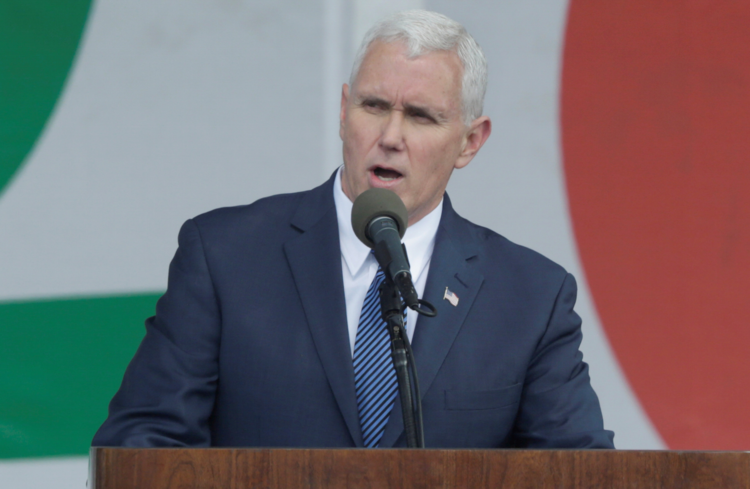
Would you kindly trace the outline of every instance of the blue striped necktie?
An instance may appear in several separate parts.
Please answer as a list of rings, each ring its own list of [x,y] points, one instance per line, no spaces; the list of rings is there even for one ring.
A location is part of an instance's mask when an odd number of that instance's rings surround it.
[[[367,449],[377,447],[381,439],[393,406],[397,389],[397,379],[391,356],[391,347],[386,322],[382,320],[379,287],[384,280],[383,270],[379,269],[368,291],[362,309],[356,335],[353,359],[354,367],[356,397],[364,445]]]

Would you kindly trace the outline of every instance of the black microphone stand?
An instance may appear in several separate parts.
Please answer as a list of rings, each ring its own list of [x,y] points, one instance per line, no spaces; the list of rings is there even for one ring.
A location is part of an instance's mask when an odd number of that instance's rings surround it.
[[[398,388],[402,406],[402,411],[407,444],[408,448],[425,448],[424,441],[421,402],[421,396],[411,347],[404,325],[404,313],[405,307],[395,284],[386,272],[385,280],[380,287],[381,312],[384,321],[386,322],[391,341],[392,357],[397,376]]]

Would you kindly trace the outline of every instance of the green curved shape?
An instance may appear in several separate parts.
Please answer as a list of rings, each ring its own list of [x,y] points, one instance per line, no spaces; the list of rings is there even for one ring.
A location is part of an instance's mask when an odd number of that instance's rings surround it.
[[[124,372],[145,333],[144,319],[154,314],[156,301],[161,294],[151,293],[137,295],[7,303],[0,303],[0,330],[2,337],[0,366],[0,459],[70,455],[86,455],[95,432],[106,417],[109,402],[119,387]]]
[[[32,149],[47,121],[61,92],[76,53],[92,0],[0,0],[0,195]]]

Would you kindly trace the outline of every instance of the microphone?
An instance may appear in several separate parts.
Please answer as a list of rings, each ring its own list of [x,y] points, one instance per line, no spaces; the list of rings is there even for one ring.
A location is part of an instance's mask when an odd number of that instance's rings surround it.
[[[393,192],[385,189],[371,188],[359,195],[353,204],[352,215],[352,226],[357,237],[367,246],[373,249],[376,258],[381,268],[395,284],[405,303],[411,309],[419,310],[419,299],[413,284],[406,250],[401,241],[407,227],[408,219],[408,213],[403,201]]]

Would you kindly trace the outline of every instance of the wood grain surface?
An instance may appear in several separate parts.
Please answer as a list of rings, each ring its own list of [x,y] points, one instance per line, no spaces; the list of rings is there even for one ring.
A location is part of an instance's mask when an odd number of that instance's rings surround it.
[[[253,488],[293,489],[298,488],[539,488],[750,488],[750,453],[740,452],[619,451],[615,450],[454,450],[248,449],[158,449],[92,448],[89,487],[93,489],[129,489],[162,488],[177,489],[230,488],[234,489]]]

